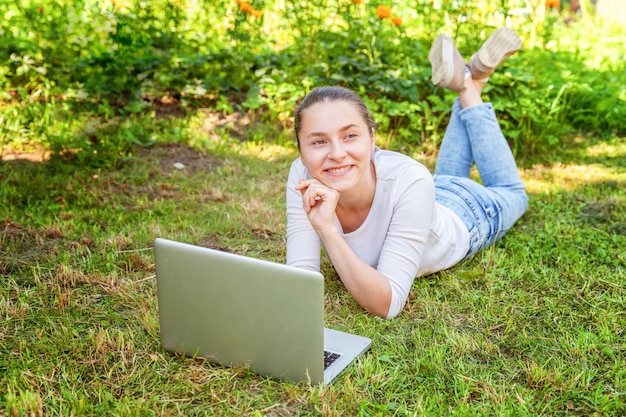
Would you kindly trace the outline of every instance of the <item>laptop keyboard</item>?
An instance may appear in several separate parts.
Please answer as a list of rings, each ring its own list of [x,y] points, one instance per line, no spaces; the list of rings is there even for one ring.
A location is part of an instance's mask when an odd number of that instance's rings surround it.
[[[324,369],[328,368],[328,367],[338,359],[342,356],[338,353],[328,351],[324,351]]]

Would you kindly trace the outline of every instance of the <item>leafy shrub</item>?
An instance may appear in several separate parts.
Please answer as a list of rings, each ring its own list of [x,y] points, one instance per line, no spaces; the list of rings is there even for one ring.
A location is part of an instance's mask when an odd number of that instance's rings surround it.
[[[430,1],[414,0],[379,3],[370,1],[326,0],[292,2],[225,0],[185,2],[155,1],[75,2],[45,1],[0,3],[0,78],[0,143],[19,147],[39,143],[65,155],[81,150],[90,155],[124,155],[131,151],[135,134],[116,134],[107,128],[95,142],[75,132],[87,129],[71,125],[61,129],[60,123],[84,123],[97,118],[102,126],[118,117],[148,124],[153,104],[165,97],[175,97],[191,112],[195,106],[249,113],[253,120],[289,130],[292,107],[315,85],[340,84],[359,90],[374,110],[385,146],[435,149],[447,119],[452,93],[434,87],[430,81],[430,66],[427,56],[432,41],[442,30],[454,36],[460,50],[467,59],[498,25],[513,26],[524,38],[524,49],[505,62],[484,90],[497,109],[505,132],[515,150],[537,156],[558,146],[563,136],[575,131],[624,132],[625,77],[619,41],[623,28],[600,28],[590,19],[582,19],[567,27],[558,11],[537,5],[520,9],[518,1]],[[603,54],[597,47],[600,43],[607,50]],[[141,126],[124,129],[151,130]]]

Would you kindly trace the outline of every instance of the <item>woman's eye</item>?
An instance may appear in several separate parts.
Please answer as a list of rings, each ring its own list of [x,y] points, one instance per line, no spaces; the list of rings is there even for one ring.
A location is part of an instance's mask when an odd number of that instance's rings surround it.
[[[354,139],[358,136],[357,135],[353,133],[350,133],[345,136],[345,139]]]
[[[325,141],[321,139],[317,139],[312,142],[313,145],[321,145],[325,143]]]

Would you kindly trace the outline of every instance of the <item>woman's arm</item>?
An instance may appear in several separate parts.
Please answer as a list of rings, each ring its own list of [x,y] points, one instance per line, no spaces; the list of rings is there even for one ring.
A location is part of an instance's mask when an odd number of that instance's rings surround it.
[[[367,228],[383,232],[380,253],[372,252],[368,255],[355,251],[336,228],[319,229],[318,233],[324,245],[327,254],[347,289],[359,304],[372,314],[387,318],[395,317],[402,311],[426,250],[434,208],[434,183],[426,168],[401,172],[402,181],[398,183],[392,192],[385,194],[387,205],[381,210],[373,206]],[[374,239],[364,245],[368,248],[377,247],[375,234],[364,233],[359,238]],[[371,260],[367,263],[363,260],[362,255]]]
[[[404,180],[401,189],[397,189],[393,199],[393,211],[389,223],[384,225],[386,232],[384,243],[378,258],[377,269],[380,273],[389,278],[392,289],[392,298],[387,318],[394,317],[400,313],[406,304],[412,285],[418,273],[427,249],[435,207],[434,182],[429,172],[424,168],[413,174],[404,171],[402,176]]]
[[[292,164],[289,175],[286,192],[286,211],[287,219],[286,242],[286,264],[304,269],[319,271],[321,255],[320,240],[316,232],[313,228],[303,208],[302,195],[295,187],[297,186],[299,179],[308,175],[306,170],[298,159]]]
[[[323,244],[326,253],[346,288],[359,305],[372,314],[386,318],[388,314],[391,298],[391,288],[388,278],[358,257],[342,236],[334,222],[335,212],[339,198],[338,192],[325,186],[316,180],[302,180],[296,188],[302,193],[303,210],[307,215],[310,222]]]
[[[391,285],[386,277],[360,259],[346,242],[335,226],[318,233],[323,243],[325,250],[340,278],[348,291],[359,305],[372,314],[385,318],[388,314],[391,301]]]

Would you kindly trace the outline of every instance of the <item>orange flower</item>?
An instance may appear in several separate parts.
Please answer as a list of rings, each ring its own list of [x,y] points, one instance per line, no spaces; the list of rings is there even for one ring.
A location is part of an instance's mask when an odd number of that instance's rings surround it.
[[[250,12],[253,17],[258,18],[262,16],[263,15],[263,11],[261,10],[257,10],[255,9]]]
[[[363,0],[351,0],[352,3],[358,4],[363,3]]]
[[[402,18],[395,16],[394,16],[390,18],[392,19],[391,20],[394,25],[398,26],[402,25]]]
[[[239,3],[239,9],[244,12],[248,13],[252,13],[253,9],[254,10],[252,5],[243,1]]]
[[[387,18],[391,17],[391,7],[386,6],[382,5],[378,5],[376,9],[376,15],[381,19]]]
[[[546,0],[545,6],[547,7],[545,8],[560,8],[560,0]]]

